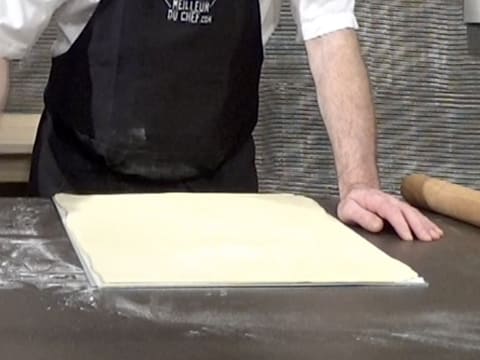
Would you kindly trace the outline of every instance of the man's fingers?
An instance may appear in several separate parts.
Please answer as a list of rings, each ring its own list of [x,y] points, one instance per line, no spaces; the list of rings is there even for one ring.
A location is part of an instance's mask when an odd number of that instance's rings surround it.
[[[340,204],[338,211],[338,215],[341,221],[352,224],[356,224],[371,232],[378,232],[382,230],[384,225],[382,219],[375,214],[365,209],[361,206],[355,201],[351,200],[346,200],[345,202]]]
[[[435,224],[432,222],[419,211],[412,207],[407,204],[403,204],[402,212],[409,223],[413,231],[416,235],[418,239],[425,241],[437,240],[443,235],[443,231]]]
[[[393,201],[385,197],[381,196],[373,196],[368,200],[368,204],[367,206],[370,211],[374,211],[381,217],[390,223],[402,240],[413,241],[414,238],[411,231],[409,223],[403,214],[398,205]]]
[[[419,240],[426,241],[432,241],[434,238],[431,233],[432,227],[430,227],[428,223],[424,221],[423,216],[407,206],[403,206],[402,211],[404,216],[411,228],[414,233]]]
[[[375,189],[356,189],[351,191],[343,201],[339,204],[338,213],[340,220],[349,223],[355,223],[372,232],[379,232],[383,227],[383,222],[388,221],[401,239],[411,241],[416,237],[420,240],[426,241],[430,241],[438,239],[443,235],[443,231],[426,217],[420,211],[406,203],[394,197]]]

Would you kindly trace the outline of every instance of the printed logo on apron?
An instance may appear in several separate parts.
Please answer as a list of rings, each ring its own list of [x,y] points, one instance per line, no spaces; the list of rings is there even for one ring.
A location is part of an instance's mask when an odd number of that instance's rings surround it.
[[[164,0],[168,7],[167,20],[174,22],[192,24],[211,24],[213,21],[212,9],[217,0]]]

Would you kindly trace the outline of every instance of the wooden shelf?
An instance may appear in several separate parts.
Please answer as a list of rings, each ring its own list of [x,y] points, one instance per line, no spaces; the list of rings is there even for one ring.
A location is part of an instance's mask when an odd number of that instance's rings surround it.
[[[40,116],[37,114],[4,114],[0,116],[0,155],[15,154],[31,154]]]
[[[4,114],[0,116],[0,183],[20,183],[28,181],[32,150],[40,115],[36,114]]]
[[[30,168],[31,156],[29,155],[0,155],[0,183],[23,183],[28,181]]]

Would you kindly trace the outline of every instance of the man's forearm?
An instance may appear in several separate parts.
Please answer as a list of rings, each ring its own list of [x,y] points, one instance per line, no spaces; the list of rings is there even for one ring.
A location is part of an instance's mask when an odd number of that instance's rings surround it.
[[[376,162],[376,126],[374,109],[367,71],[361,55],[359,43],[355,31],[351,30],[341,30],[306,42],[307,51],[313,76],[315,81],[320,108],[325,122],[334,153],[339,185],[340,195],[345,196],[354,186],[363,185],[371,187],[379,187],[379,183]]]
[[[9,65],[8,61],[2,58],[0,58],[0,114],[2,113],[5,108],[6,103],[7,99],[9,83]]]

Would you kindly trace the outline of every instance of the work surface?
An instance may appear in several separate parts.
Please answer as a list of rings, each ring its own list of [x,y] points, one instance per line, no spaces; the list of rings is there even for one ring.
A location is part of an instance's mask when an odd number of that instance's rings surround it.
[[[379,359],[480,359],[480,230],[440,216],[432,216],[445,230],[445,239],[433,244],[399,242],[388,230],[380,235],[363,235],[391,255],[405,262],[421,274],[431,286],[427,288],[376,288],[372,287],[239,289],[99,290],[89,289],[79,263],[65,234],[52,204],[48,200],[30,199],[0,199],[0,358],[9,360],[26,359],[116,359]],[[320,200],[323,206],[333,210],[334,200]]]

